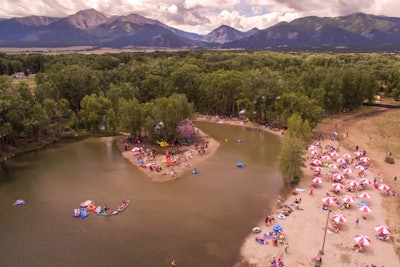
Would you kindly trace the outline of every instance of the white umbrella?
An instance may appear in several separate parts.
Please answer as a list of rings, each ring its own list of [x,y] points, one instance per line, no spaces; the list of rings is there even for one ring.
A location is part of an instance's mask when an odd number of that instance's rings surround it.
[[[354,197],[346,195],[342,197],[342,200],[346,203],[354,203],[356,201]]]
[[[334,152],[330,153],[330,156],[334,157],[338,157],[339,155],[336,151],[332,151]]]
[[[333,183],[332,186],[333,189],[337,190],[341,190],[345,187],[341,184],[339,183]]]
[[[367,206],[359,206],[359,210],[365,213],[369,213],[372,212],[372,209]]]
[[[386,234],[386,235],[391,233],[391,229],[387,226],[385,225],[378,225],[373,229],[379,233]]]
[[[347,161],[343,158],[338,158],[336,161],[339,163],[344,163]]]
[[[361,165],[358,165],[356,166],[355,167],[356,170],[364,171],[365,169],[365,167]]]
[[[315,166],[314,165],[313,170],[318,171],[322,171],[323,169],[323,167],[319,166]]]
[[[332,168],[337,169],[338,168],[337,164],[332,163],[328,165],[331,169]]]
[[[312,180],[314,184],[319,184],[323,182],[324,181],[323,178],[319,177],[314,177],[316,178],[312,178],[314,179]]]
[[[346,159],[350,159],[352,156],[350,154],[346,153],[347,154],[343,154],[342,157]]]
[[[336,202],[336,200],[332,197],[326,197],[321,200],[327,205],[329,205]]]
[[[358,157],[363,155],[363,152],[359,151],[357,151],[353,153]]]
[[[347,218],[343,215],[340,214],[336,214],[332,216],[332,220],[336,222],[337,223],[342,223],[347,222]]]
[[[334,175],[333,173],[333,178],[336,180],[341,180],[345,178],[343,175],[344,174],[336,173]]]
[[[386,191],[390,189],[390,187],[388,185],[384,184],[379,184],[378,187],[380,190]]]
[[[366,245],[370,245],[371,241],[371,239],[367,236],[359,234],[360,235],[356,235],[354,239],[357,243],[364,246]]]
[[[356,181],[352,180],[348,180],[347,183],[349,185],[353,187],[356,187],[360,184]]]
[[[329,160],[332,158],[328,155],[324,155],[320,158],[322,159],[325,160]]]
[[[353,173],[352,169],[348,168],[344,169],[343,172],[347,173],[345,174],[349,174]]]
[[[370,194],[366,192],[363,192],[358,195],[360,198],[371,198],[371,195]]]
[[[314,165],[322,165],[322,161],[318,159],[314,159],[311,163]]]
[[[368,184],[372,184],[372,181],[366,178],[362,178],[360,181],[361,183],[367,185]]]
[[[360,160],[361,161],[365,163],[370,161],[370,158],[368,157],[361,157]]]

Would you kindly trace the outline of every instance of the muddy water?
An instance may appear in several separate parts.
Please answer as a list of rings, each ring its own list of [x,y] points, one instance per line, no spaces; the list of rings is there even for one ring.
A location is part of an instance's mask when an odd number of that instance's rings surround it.
[[[212,158],[198,166],[199,175],[186,174],[175,181],[163,183],[152,183],[119,154],[116,138],[91,138],[75,143],[55,146],[39,152],[28,154],[6,162],[0,171],[0,266],[169,266],[172,258],[176,259],[178,266],[232,266],[237,257],[242,241],[276,198],[283,186],[282,178],[279,173],[275,156],[279,149],[279,137],[257,131],[230,126],[205,123],[195,124],[220,142],[221,146]],[[94,199],[97,203],[115,207],[124,199],[131,199],[131,204],[127,210],[117,216],[99,216],[92,214],[84,219],[72,217],[72,211],[85,199]],[[15,207],[12,203],[19,198],[26,199],[27,205]],[[245,162],[245,168],[236,168],[237,161]]]

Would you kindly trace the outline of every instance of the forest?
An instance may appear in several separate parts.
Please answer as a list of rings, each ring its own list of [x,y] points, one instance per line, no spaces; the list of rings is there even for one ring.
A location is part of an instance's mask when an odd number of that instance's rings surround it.
[[[286,125],[290,117],[294,114],[314,128],[323,118],[341,112],[348,112],[359,108],[365,102],[372,102],[377,95],[398,98],[400,94],[400,61],[398,55],[386,54],[332,54],[259,52],[243,51],[180,51],[176,52],[145,52],[90,54],[12,54],[0,53],[0,132],[1,154],[11,147],[25,146],[30,143],[41,143],[50,137],[54,139],[74,131],[127,133],[134,137],[144,134],[152,140],[170,141],[182,138],[177,130],[183,120],[192,118],[196,113],[236,117],[240,115],[247,119],[264,125],[271,124]],[[14,73],[24,73],[26,78],[12,78]]]

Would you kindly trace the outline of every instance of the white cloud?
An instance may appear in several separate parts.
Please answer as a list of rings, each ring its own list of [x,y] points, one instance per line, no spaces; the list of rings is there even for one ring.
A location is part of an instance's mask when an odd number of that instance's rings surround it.
[[[207,33],[223,24],[231,26],[239,30],[245,31],[254,27],[264,29],[281,21],[289,21],[299,17],[314,15],[327,17],[345,15],[356,12],[362,12],[370,14],[400,17],[400,1],[388,0],[331,0],[327,1],[317,0],[214,0],[72,0],[68,1],[64,0],[1,0],[0,18],[18,17],[32,15],[60,17],[64,17],[85,9],[93,8],[101,12],[117,15],[124,15],[136,13],[149,18],[158,20],[172,27],[192,32]]]

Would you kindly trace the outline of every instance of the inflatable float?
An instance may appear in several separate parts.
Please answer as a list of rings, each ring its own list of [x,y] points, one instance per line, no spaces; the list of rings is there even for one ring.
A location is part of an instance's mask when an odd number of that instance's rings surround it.
[[[192,172],[192,174],[198,174],[197,168],[196,170],[195,168]]]
[[[252,230],[253,233],[260,233],[261,232],[261,228],[259,227],[254,227]]]
[[[76,208],[75,210],[74,208],[73,216],[75,217],[79,217],[80,215],[80,209]]]
[[[86,200],[80,203],[80,205],[81,208],[84,208],[91,204],[95,205],[94,204],[94,201],[92,200]]]
[[[16,200],[13,204],[13,205],[18,206],[26,204],[25,203],[25,201],[21,199]]]
[[[237,161],[237,167],[239,168],[243,168],[244,167],[244,163],[239,161],[238,163]]]
[[[79,216],[82,218],[85,218],[89,216],[89,212],[87,208],[82,208],[81,207],[80,212]]]
[[[277,217],[282,220],[283,220],[287,217],[285,215],[281,213],[282,214],[278,214]]]

